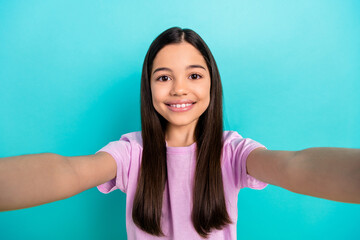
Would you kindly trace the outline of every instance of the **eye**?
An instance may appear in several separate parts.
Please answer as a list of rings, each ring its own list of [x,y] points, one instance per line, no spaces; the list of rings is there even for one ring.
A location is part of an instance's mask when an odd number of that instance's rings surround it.
[[[166,81],[170,78],[168,76],[164,75],[159,77],[155,80],[162,81]],[[165,78],[167,79],[164,79]]]
[[[197,74],[192,74],[189,76],[193,79],[198,79],[202,77],[201,75]],[[195,77],[195,78],[192,77],[196,76]]]

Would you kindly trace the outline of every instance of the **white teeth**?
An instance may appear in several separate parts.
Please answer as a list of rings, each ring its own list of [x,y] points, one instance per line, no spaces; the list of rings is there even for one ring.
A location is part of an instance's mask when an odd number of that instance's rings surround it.
[[[189,104],[178,104],[170,105],[171,107],[182,108],[187,107],[193,104],[191,103],[187,103]]]

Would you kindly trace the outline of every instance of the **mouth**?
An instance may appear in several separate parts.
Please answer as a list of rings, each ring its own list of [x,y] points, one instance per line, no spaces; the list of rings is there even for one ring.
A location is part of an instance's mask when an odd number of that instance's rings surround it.
[[[194,103],[189,103],[175,104],[170,104],[164,103],[168,106],[179,108],[182,108],[187,107],[196,103],[197,102],[192,102]]]
[[[165,103],[171,111],[178,112],[182,112],[190,110],[196,103],[197,102],[193,102],[193,103],[174,104],[167,104]]]

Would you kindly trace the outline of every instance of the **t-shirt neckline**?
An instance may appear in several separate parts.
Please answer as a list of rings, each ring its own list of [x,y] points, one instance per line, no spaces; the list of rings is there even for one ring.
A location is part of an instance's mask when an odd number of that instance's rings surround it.
[[[180,147],[176,147],[168,146],[168,144],[166,140],[166,145],[167,153],[184,153],[191,152],[195,151],[196,147],[196,142],[195,142],[188,146]]]

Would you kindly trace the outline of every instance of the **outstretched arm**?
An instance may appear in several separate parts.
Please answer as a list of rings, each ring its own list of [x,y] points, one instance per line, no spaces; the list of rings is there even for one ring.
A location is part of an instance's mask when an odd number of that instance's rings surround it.
[[[265,182],[282,187],[293,192],[341,202],[354,203],[360,203],[360,149],[325,147],[315,147],[297,151],[274,151],[263,148],[256,149],[249,154],[247,161],[247,170],[250,175]]]
[[[33,154],[2,158],[0,158],[0,211],[12,210],[31,207],[67,198],[112,179],[116,176],[116,164],[111,155],[100,151],[99,153],[92,155],[69,157],[62,156],[57,154],[49,153]]]

